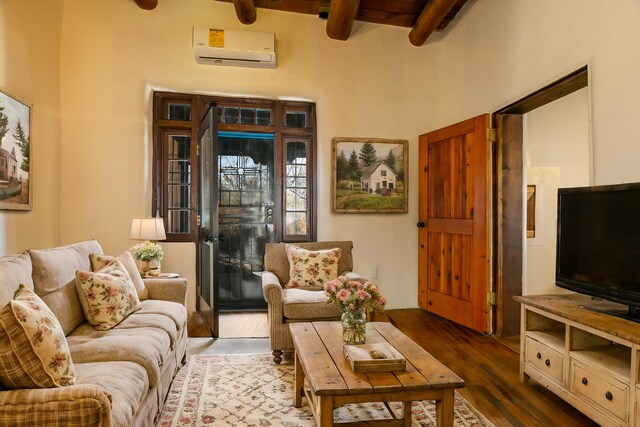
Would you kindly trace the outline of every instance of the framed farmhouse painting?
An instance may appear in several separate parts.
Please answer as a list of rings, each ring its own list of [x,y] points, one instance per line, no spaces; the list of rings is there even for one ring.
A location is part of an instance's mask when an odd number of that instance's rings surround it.
[[[0,88],[0,209],[27,210],[32,209],[31,168],[31,148],[30,144],[31,122],[31,106]]]
[[[332,139],[333,153],[333,167],[332,208],[334,212],[345,213],[406,213],[408,209],[408,141],[394,139],[354,138],[338,137]]]

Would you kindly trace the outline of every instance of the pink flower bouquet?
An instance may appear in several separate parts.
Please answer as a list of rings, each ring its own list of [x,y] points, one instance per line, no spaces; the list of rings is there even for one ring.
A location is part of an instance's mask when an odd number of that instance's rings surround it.
[[[352,280],[348,280],[343,275],[325,283],[324,288],[328,303],[337,303],[343,314],[341,318],[342,328],[342,336],[344,344],[364,344],[366,340],[366,315],[365,311],[383,311],[386,301],[381,295],[376,285],[368,281]]]
[[[326,282],[324,286],[325,294],[328,298],[327,303],[337,303],[343,313],[364,311],[381,311],[385,308],[386,300],[381,295],[377,286],[369,281],[349,280],[343,276],[339,277],[330,281]]]

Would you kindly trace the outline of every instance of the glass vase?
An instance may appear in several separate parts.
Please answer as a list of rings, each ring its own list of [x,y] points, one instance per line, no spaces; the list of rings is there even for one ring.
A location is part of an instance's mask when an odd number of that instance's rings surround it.
[[[352,345],[357,344],[364,344],[366,341],[366,315],[364,310],[359,310],[354,312],[350,311],[344,311],[341,317],[342,331],[342,336],[344,344]]]

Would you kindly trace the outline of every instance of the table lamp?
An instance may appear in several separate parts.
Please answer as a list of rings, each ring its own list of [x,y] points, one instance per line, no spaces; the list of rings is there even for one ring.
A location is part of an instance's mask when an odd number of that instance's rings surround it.
[[[143,277],[149,275],[155,275],[150,273],[151,267],[150,262],[155,260],[158,264],[154,272],[160,274],[159,264],[163,255],[162,249],[157,244],[157,240],[166,240],[166,235],[162,217],[145,217],[143,218],[133,218],[131,228],[131,233],[130,238],[133,240],[144,240],[146,243],[134,246],[134,256],[140,260],[140,267]],[[149,249],[153,252],[160,252],[159,259],[144,259],[144,257],[136,256],[136,252],[146,253],[149,257]]]

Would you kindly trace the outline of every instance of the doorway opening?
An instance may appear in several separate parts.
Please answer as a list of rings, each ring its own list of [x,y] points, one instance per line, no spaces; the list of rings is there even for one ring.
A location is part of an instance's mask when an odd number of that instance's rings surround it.
[[[265,244],[271,242],[308,242],[316,239],[316,194],[315,190],[316,142],[315,104],[307,102],[241,98],[160,92],[154,92],[153,211],[159,211],[164,219],[168,242],[193,242],[196,248],[195,259],[185,258],[186,266],[195,265],[195,305],[212,337],[229,335],[220,328],[219,316],[233,313],[266,315],[267,306],[262,293],[261,276]],[[245,322],[238,317],[236,324]]]
[[[554,145],[549,143],[549,126],[536,126],[545,130],[546,147],[538,146],[538,153],[526,153],[526,137],[532,133],[527,131],[527,114],[557,101],[566,102],[568,95],[577,94],[583,89],[588,87],[588,66],[577,70],[493,114],[494,122],[497,127],[497,147],[494,160],[494,242],[494,279],[498,293],[497,326],[496,334],[513,347],[519,346],[520,322],[520,304],[512,299],[517,295],[555,292],[553,266],[549,277],[540,280],[545,282],[536,286],[530,278],[528,285],[526,264],[527,246],[543,254],[548,258],[549,252],[555,253],[553,242],[541,250],[541,242],[535,242],[539,247],[532,248],[533,239],[540,239],[545,230],[554,241],[555,231],[555,187],[548,184],[556,182],[564,186],[575,186],[575,182],[566,179],[560,180],[560,169],[564,164],[565,173],[577,174],[573,158],[569,161],[561,162],[561,151],[568,151],[569,145],[563,135],[554,148],[560,151],[552,163],[542,159],[551,157],[548,153],[545,157],[541,153]],[[536,213],[535,236],[527,238],[527,184],[536,184]],[[592,179],[590,129],[580,133],[586,135],[582,157],[586,157],[587,164],[578,175],[586,175],[586,181],[581,185],[589,185]],[[538,273],[545,270],[541,266],[542,259],[539,255],[533,270]],[[589,106],[583,106],[587,116],[584,120],[590,128]],[[540,208],[545,196],[548,200],[543,212]],[[545,261],[546,265],[555,263],[555,259]],[[581,97],[588,103],[588,92]],[[542,223],[545,213],[550,219]],[[566,165],[571,165],[570,172]]]
[[[269,133],[228,132],[218,132],[219,149],[218,154],[219,173],[218,220],[219,244],[218,265],[219,308],[221,312],[231,312],[251,310],[265,311],[267,306],[262,293],[261,273],[264,269],[263,265],[265,244],[275,242],[274,223],[274,178],[275,164],[274,135]]]

